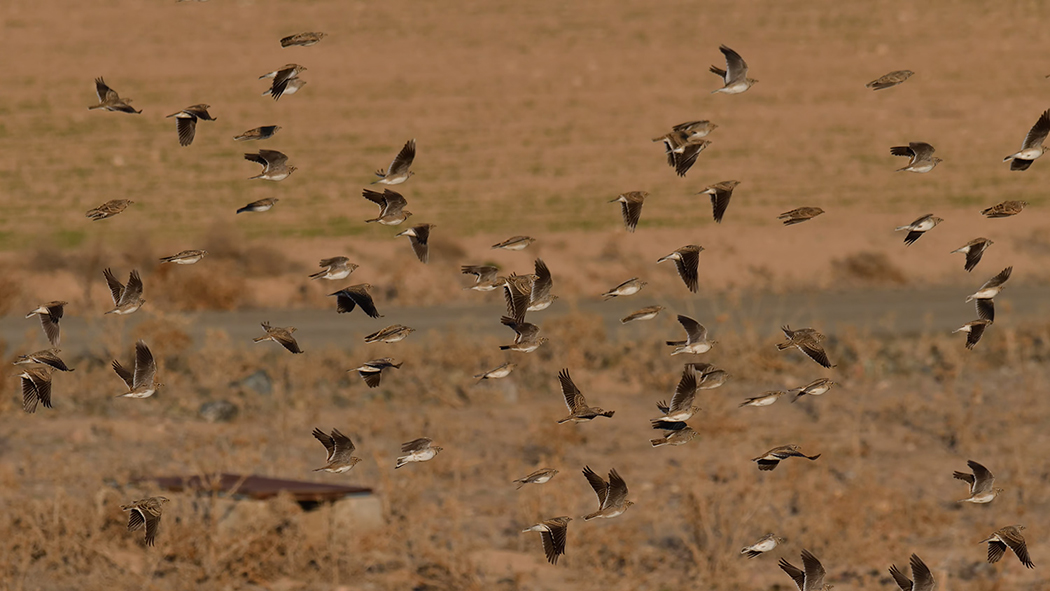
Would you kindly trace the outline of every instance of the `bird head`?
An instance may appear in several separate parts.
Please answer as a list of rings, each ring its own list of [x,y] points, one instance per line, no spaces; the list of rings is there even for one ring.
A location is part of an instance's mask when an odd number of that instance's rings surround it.
[[[627,500],[624,503],[624,505],[625,509],[635,504],[633,501]]]
[[[167,498],[162,496],[157,496],[159,497],[154,497],[154,498],[157,502],[162,503],[168,502],[171,501]]]
[[[288,170],[289,175],[290,174],[297,170],[298,170],[296,166],[288,166],[287,168]]]
[[[443,447],[439,446],[433,446],[432,448],[435,453],[437,453],[443,451]]]

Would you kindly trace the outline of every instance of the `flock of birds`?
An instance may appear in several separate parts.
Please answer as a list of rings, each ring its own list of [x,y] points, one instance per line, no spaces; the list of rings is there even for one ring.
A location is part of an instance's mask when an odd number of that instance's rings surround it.
[[[495,265],[464,265],[461,273],[476,276],[469,289],[485,292],[503,290],[508,312],[500,320],[516,337],[500,350],[529,353],[546,343],[538,325],[526,320],[527,313],[545,310],[555,301],[552,272],[541,258],[534,261],[534,273],[502,275]],[[711,363],[687,362],[670,401],[656,404],[661,414],[650,422],[662,435],[649,441],[653,447],[684,445],[698,435],[687,423],[700,409],[693,404],[700,390],[719,388],[731,375]],[[52,371],[73,371],[57,356],[65,301],[51,301],[33,310],[53,348],[21,356],[15,364],[27,364],[21,376],[25,413],[35,413],[38,403],[51,409]],[[667,164],[684,177],[711,141],[706,137],[719,127],[708,120],[680,124],[653,140],[664,144]],[[626,481],[613,467],[605,478],[586,465],[582,472],[598,499],[598,508],[581,519],[616,518],[632,506]],[[147,344],[138,340],[132,370],[113,360],[111,366],[127,388],[121,397],[148,398],[158,391],[157,364]],[[966,299],[975,302],[978,318],[957,330],[968,333],[966,347],[971,350],[994,320],[994,301],[1013,272],[1008,266]],[[339,431],[314,429],[313,436],[326,448],[326,464],[315,470],[345,474],[361,461],[350,438]],[[590,405],[566,367],[557,375],[568,414],[557,423],[580,423],[614,416],[614,411]],[[106,314],[127,315],[144,305],[142,277],[135,269],[123,284],[108,267],[103,273],[115,306]],[[398,227],[411,216],[405,196],[387,187],[381,192],[364,188],[363,197],[380,208],[377,216],[365,222]],[[782,327],[786,340],[776,345],[778,350],[797,349],[824,368],[834,368],[822,344],[826,336],[815,329]],[[128,530],[145,529],[145,544],[155,544],[165,497],[155,496],[121,506],[130,513]],[[998,562],[1009,548],[1027,568],[1033,568],[1020,525],[1000,528],[980,543],[988,543],[988,562]],[[726,68],[710,67],[724,82],[714,93],[740,94],[758,82],[748,77],[748,66],[736,51],[721,45]],[[1048,149],[1042,144],[1050,131],[1050,113],[1044,111],[1025,139],[1021,150],[1007,157],[1011,170],[1024,171]],[[806,549],[801,550],[802,569],[781,558],[779,565],[802,591],[826,590],[824,566]],[[540,533],[545,557],[554,565],[565,552],[569,516],[557,516],[522,530]],[[671,355],[708,353],[716,343],[698,320],[679,314],[686,338],[667,342]],[[971,459],[969,473],[955,472],[954,477],[968,483],[970,495],[964,502],[989,503],[1000,493],[989,470]],[[337,313],[349,313],[358,308],[370,318],[382,318],[370,294],[371,284],[361,283],[334,292]],[[699,291],[698,270],[702,246],[689,244],[657,260],[673,262],[688,291]],[[941,162],[930,143],[913,142],[891,149],[890,154],[910,158],[901,171],[926,174]],[[264,148],[244,157],[265,167],[254,179],[282,181],[296,171],[284,153]],[[826,394],[836,383],[827,377],[787,391],[770,391],[743,401],[739,406],[766,407],[788,393],[796,399]],[[409,180],[416,151],[416,140],[409,140],[373,184],[396,186]],[[301,90],[303,66],[291,63],[259,78],[272,80],[266,94],[276,100]],[[197,104],[173,113],[180,146],[192,145],[198,121],[214,121],[207,104]],[[894,565],[889,571],[904,591],[930,591],[935,587],[931,571],[917,555],[911,555],[912,582]],[[434,459],[443,449],[426,436],[404,443],[394,468]],[[806,455],[796,444],[777,446],[753,459],[760,471],[770,471],[789,458],[819,459],[820,454]],[[714,222],[722,223],[739,180],[729,180],[707,186],[700,194],[711,197]],[[635,190],[617,196],[626,231],[635,232],[648,193]],[[141,114],[99,77],[95,83],[99,102],[89,109]],[[309,276],[313,280],[344,280],[359,267],[346,256],[321,259],[321,270]],[[354,369],[371,389],[380,385],[384,371],[402,367],[389,357],[369,361]],[[423,223],[396,234],[408,237],[416,257],[424,264],[429,260],[428,240],[434,225]],[[296,327],[275,327],[263,322],[264,335],[254,341],[274,341],[295,355],[303,353],[292,333]],[[930,213],[896,230],[908,232],[904,242],[909,246],[944,220]],[[993,241],[980,237],[953,252],[966,254],[965,271],[972,271]],[[408,337],[414,329],[397,323],[367,336],[365,342],[395,343]],[[124,212],[133,201],[114,199],[86,213],[90,220],[103,220]],[[785,540],[772,532],[740,551],[752,559],[776,548]],[[825,211],[806,205],[778,215],[786,226],[810,221]],[[601,294],[606,299],[628,297],[640,292],[647,283],[636,276]],[[877,92],[906,82],[914,73],[905,69],[882,76],[866,85]],[[1009,200],[982,211],[989,219],[1019,214],[1027,203]],[[513,482],[518,486],[546,484],[558,474],[558,469],[541,468]],[[189,250],[161,259],[162,263],[193,265],[207,256],[206,250]],[[257,127],[233,138],[239,142],[271,139],[280,129],[278,125]],[[282,47],[315,45],[325,33],[308,32],[281,39]],[[530,236],[515,236],[492,247],[520,252],[536,241]],[[622,318],[623,323],[652,320],[665,308],[651,305]],[[479,381],[506,378],[517,366],[509,362],[475,376]],[[270,198],[245,205],[236,212],[268,212],[278,201]]]

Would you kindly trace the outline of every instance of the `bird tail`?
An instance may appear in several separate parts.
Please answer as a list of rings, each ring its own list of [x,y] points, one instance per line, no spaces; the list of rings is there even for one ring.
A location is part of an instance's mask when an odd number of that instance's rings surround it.
[[[238,214],[243,212],[250,211],[250,208],[248,207],[241,207],[243,208],[239,208],[236,212]]]
[[[594,512],[584,516],[581,518],[585,521],[588,521],[597,518],[600,514],[600,510],[595,512]]]
[[[813,456],[803,456],[810,460],[814,460],[818,459],[821,455],[822,454],[817,454]]]
[[[261,336],[263,337],[258,337],[253,339],[253,342],[257,342],[256,343],[264,341],[268,339],[270,337],[268,336]]]
[[[901,226],[895,228],[895,231],[901,231],[908,230],[911,228],[908,226]]]
[[[792,341],[788,341],[784,343],[779,343],[776,345],[778,350],[784,350],[791,347],[793,345]]]
[[[312,279],[318,279],[322,278],[327,274],[328,270],[326,269],[310,275],[309,278]]]
[[[791,400],[791,403],[795,403],[802,397],[806,395],[802,392],[798,392],[796,396]]]
[[[600,413],[600,416],[608,417],[612,417],[614,415],[615,411],[605,411],[607,412]]]
[[[667,444],[668,440],[665,436],[664,438],[654,439],[649,440],[653,448],[659,447]]]
[[[513,482],[517,484],[516,490],[520,490],[524,485],[526,483],[522,480],[514,480]]]
[[[399,457],[396,462],[395,469],[402,467],[408,463],[404,458]]]
[[[511,346],[503,345],[504,346],[500,346],[500,350],[508,350],[512,348]]]

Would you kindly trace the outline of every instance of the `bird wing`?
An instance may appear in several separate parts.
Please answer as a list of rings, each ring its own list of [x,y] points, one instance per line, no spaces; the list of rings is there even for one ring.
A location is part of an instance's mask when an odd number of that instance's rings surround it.
[[[387,176],[398,176],[402,174],[407,173],[414,159],[416,152],[416,141],[413,139],[408,141],[397,155],[396,155],[387,171]]]
[[[351,300],[355,303],[371,318],[377,318],[382,316],[378,311],[371,296],[367,292],[364,288],[348,290],[345,293],[347,298]]]
[[[972,245],[966,254],[966,258],[965,269],[970,272],[980,261],[987,246],[987,243],[981,243],[978,245]]]
[[[142,510],[136,507],[132,507],[130,510],[128,525],[127,527],[128,531],[135,531],[143,526],[145,522]]]
[[[694,164],[698,156],[711,142],[708,140],[704,140],[698,143],[691,143],[683,147],[681,154],[672,152],[674,159],[674,166],[678,176],[684,177],[686,173]]]
[[[343,265],[349,262],[348,258],[344,256],[339,256],[335,257],[322,259],[319,263],[319,267],[330,267],[336,265]]]
[[[889,572],[898,586],[904,591],[913,591],[913,582],[905,576],[895,565],[891,565]]]
[[[741,80],[745,78],[747,74],[748,67],[746,63],[738,53],[722,44],[719,49],[725,56],[727,68],[726,69],[725,80],[727,84],[735,80]]]
[[[991,299],[974,299],[975,307],[979,318],[983,320],[994,321],[995,312],[994,307],[994,301]]]
[[[614,468],[609,473],[609,481],[607,498],[602,508],[609,507],[619,507],[623,505],[628,493],[628,488],[625,482]]]
[[[782,557],[779,562],[780,568],[786,572],[793,580],[799,590],[802,591],[805,584],[805,573],[800,569],[788,562]]]
[[[96,92],[100,103],[110,102],[119,100],[119,95],[105,83],[102,77],[100,77],[95,79],[96,87]]]
[[[268,163],[266,159],[259,153],[245,153],[244,156],[245,160],[251,161],[267,167]]]
[[[525,278],[520,276],[511,276],[504,285],[504,294],[508,309],[509,314],[519,321],[524,319],[531,297],[531,286],[526,290]]]
[[[431,447],[432,441],[430,438],[422,437],[424,438],[418,438],[409,442],[402,444],[401,451],[404,453],[416,453],[427,449]]]
[[[23,393],[23,410],[27,413],[32,413],[36,410],[39,400],[38,392],[33,380],[22,376],[21,382]]]
[[[913,151],[916,160],[927,160],[931,159],[936,149],[931,144],[924,142],[910,142],[908,147]]]
[[[193,115],[183,116],[179,115],[176,119],[176,123],[179,140],[181,146],[187,146],[191,144],[195,136],[195,129],[197,121],[197,117]]]
[[[548,558],[555,564],[557,556],[565,553],[566,540],[567,536],[567,522],[563,520],[552,520],[544,523],[546,523],[549,529],[552,540],[552,548],[554,552],[553,560],[549,555]]]
[[[912,553],[910,561],[914,583],[911,591],[933,591],[935,586],[935,582],[930,570],[924,562],[916,555]]]
[[[639,221],[643,202],[627,199],[621,203],[621,212],[626,229],[630,232],[634,231]]]
[[[134,372],[132,389],[152,384],[156,373],[157,368],[155,360],[149,348],[143,341],[138,340],[135,347],[136,351],[135,371]]]
[[[1024,538],[1015,528],[1005,528],[997,533],[1004,544],[1014,551],[1020,561],[1028,568],[1035,568],[1030,558]]]
[[[600,504],[600,508],[604,508],[606,505],[606,501],[608,494],[609,485],[597,474],[587,466],[585,466],[583,473],[589,483],[596,494]]]
[[[335,443],[332,437],[317,428],[315,428],[311,434],[326,447],[327,454],[326,462],[331,460],[335,452]]]
[[[994,477],[990,471],[982,465],[970,459],[967,464],[973,472],[974,481],[970,483],[973,485],[973,492],[982,492],[991,490],[994,481]],[[973,334],[973,330],[979,327],[975,326],[971,330],[971,335]],[[983,332],[983,325],[980,327]]]
[[[891,155],[898,156],[908,157],[914,159],[917,154],[911,146],[894,146],[896,147],[891,147],[890,151]]]
[[[303,352],[300,348],[295,338],[287,331],[283,330],[272,334],[273,339],[294,354],[299,354]]]
[[[140,299],[143,292],[143,284],[138,270],[134,270],[130,273],[128,282],[117,305],[125,304]]]
[[[552,276],[545,262],[541,259],[537,258],[535,261],[535,273],[537,278],[532,283],[530,301],[544,298],[549,295],[553,285]]]
[[[60,341],[60,328],[57,319],[61,317],[61,309],[60,307],[58,316],[51,314],[40,314],[39,317],[43,331],[52,346],[58,346]]]
[[[123,284],[115,277],[110,268],[106,268],[104,271],[104,276],[107,282],[108,287],[109,287],[114,305],[118,305],[121,299],[121,296],[125,289]]]
[[[971,492],[975,481],[975,477],[973,474],[957,471],[953,471],[953,478],[966,482],[971,488]]]
[[[569,373],[568,369],[563,369],[558,375],[564,399],[570,413],[576,413],[581,409],[586,407],[585,397],[579,389],[574,383]]]
[[[158,532],[161,516],[158,514],[154,515],[152,512],[145,509],[140,509],[140,513],[143,514],[145,522],[145,542],[147,546],[153,546]]]
[[[990,279],[982,285],[981,290],[1002,285],[1010,278],[1012,271],[1012,266],[1006,268],[998,274]]]
[[[1005,553],[1007,545],[995,539],[988,541],[988,553],[987,558],[989,563],[996,563],[1002,558]]]
[[[813,360],[825,368],[829,368],[833,367],[829,360],[825,351],[817,342],[808,340],[797,345],[799,349]]]
[[[113,360],[111,364],[113,369],[126,385],[129,390],[133,389],[134,378],[132,372],[123,367],[117,360]]]
[[[665,414],[671,411],[679,411],[687,409],[691,406],[697,391],[697,385],[695,372],[687,368],[683,373],[682,377],[670,402],[668,409]]]
[[[337,296],[337,313],[349,313],[355,308],[357,304],[354,298],[350,296],[349,290],[343,290],[329,295]]]
[[[430,226],[426,225],[413,227],[414,234],[409,236],[412,248],[418,259],[423,263],[427,263],[429,258],[429,253],[428,242],[430,230]]]
[[[680,258],[675,260],[677,271],[689,290],[694,293],[698,292],[698,268],[700,252],[698,249],[690,248],[685,250],[679,250]],[[724,214],[724,207],[722,211]]]
[[[545,530],[540,532],[544,553],[548,561],[552,564],[556,564],[559,553],[556,547],[552,532],[551,531]]]
[[[259,150],[259,154],[265,161],[268,167],[273,168],[281,167],[287,163],[288,157],[284,153],[274,150],[263,149]]]
[[[706,340],[707,336],[707,329],[695,320],[689,317],[682,315],[678,315],[678,320],[687,333],[688,341],[690,343],[700,342]]]
[[[711,199],[713,210],[713,217],[716,223],[721,223],[723,217],[728,207],[732,194],[732,190],[716,189],[711,195]]]
[[[386,204],[383,213],[385,215],[395,215],[401,213],[404,207],[408,205],[407,201],[402,194],[385,188],[383,195]]]
[[[385,212],[387,201],[386,197],[383,193],[365,188],[362,192],[362,196],[372,202],[380,206]]]
[[[376,388],[380,384],[382,375],[381,368],[378,367],[376,371],[365,371],[359,370],[358,372],[369,388]]]
[[[803,549],[801,555],[805,571],[805,586],[801,591],[823,591],[824,581],[826,573],[825,569],[817,558],[807,550]]]
[[[336,429],[332,429],[331,436],[333,443],[334,450],[330,457],[348,458],[353,452],[356,449],[350,438],[346,436]]]
[[[1050,132],[1050,109],[1043,112],[1041,116],[1029,131],[1024,141],[1022,149],[1026,149],[1038,147],[1042,144]]]

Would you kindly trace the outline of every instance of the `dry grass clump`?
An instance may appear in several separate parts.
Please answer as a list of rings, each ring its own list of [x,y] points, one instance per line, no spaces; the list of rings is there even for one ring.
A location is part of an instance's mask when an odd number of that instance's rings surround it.
[[[838,280],[862,284],[879,285],[895,284],[900,285],[907,283],[907,279],[902,269],[894,263],[885,252],[857,252],[831,261],[832,271]]]

